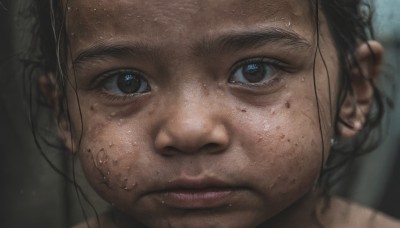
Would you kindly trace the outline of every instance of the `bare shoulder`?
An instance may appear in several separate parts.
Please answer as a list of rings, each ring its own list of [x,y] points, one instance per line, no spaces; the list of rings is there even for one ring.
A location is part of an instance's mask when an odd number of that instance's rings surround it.
[[[329,211],[324,217],[324,223],[330,227],[337,228],[379,228],[383,227],[388,228],[400,228],[400,221],[394,218],[388,216],[378,211],[367,208],[353,202],[350,202],[344,199],[337,197],[333,197],[330,203]]]

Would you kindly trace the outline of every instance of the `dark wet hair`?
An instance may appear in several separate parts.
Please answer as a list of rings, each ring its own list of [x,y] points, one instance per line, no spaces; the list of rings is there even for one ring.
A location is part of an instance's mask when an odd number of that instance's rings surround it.
[[[355,97],[351,83],[351,69],[359,66],[354,54],[358,46],[362,43],[374,38],[374,33],[372,23],[372,18],[373,12],[370,3],[363,0],[320,0],[320,6],[326,18],[332,36],[335,43],[339,61],[340,72],[339,81],[339,92],[337,104],[338,109],[342,106],[345,98],[348,95]],[[341,174],[340,170],[345,171],[347,166],[353,162],[355,158],[376,149],[379,145],[383,136],[382,125],[385,109],[392,106],[391,101],[380,89],[377,82],[372,79],[368,80],[373,89],[373,96],[372,107],[366,118],[363,128],[356,136],[350,139],[345,139],[336,134],[338,129],[336,129],[329,157],[321,176],[321,184],[325,190],[330,189],[337,181]],[[348,123],[340,117],[338,111],[335,112],[335,127],[338,127],[338,122],[352,129],[352,123]],[[371,57],[375,59],[375,55],[370,47]],[[388,79],[386,76],[381,78]]]
[[[358,66],[354,53],[357,47],[373,37],[372,18],[372,9],[370,3],[363,0],[309,0],[317,33],[319,37],[319,28],[322,15],[325,17],[336,48],[339,61],[340,74],[339,79],[339,94],[337,101],[336,107],[340,108],[347,94],[353,95],[353,90],[351,84],[351,69]],[[67,69],[65,64],[68,59],[68,39],[65,24],[65,12],[68,8],[63,6],[67,1],[53,0],[32,0],[32,16],[35,21],[32,34],[38,34],[34,38],[32,44],[32,50],[39,48],[39,52],[32,51],[33,56],[29,56],[23,63],[26,63],[25,74],[28,79],[33,82],[37,81],[40,75],[51,73],[55,75],[56,85],[59,92],[59,118],[67,114],[65,86]],[[382,135],[380,126],[384,115],[386,105],[390,103],[386,96],[381,92],[376,81],[368,80],[374,90],[373,106],[366,119],[364,127],[355,138],[345,139],[336,134],[327,163],[321,169],[320,187],[326,191],[330,189],[340,176],[345,167],[357,157],[375,149],[378,145]],[[33,109],[47,107],[50,111],[53,102],[36,91],[36,95],[41,102],[41,106],[33,106]],[[340,122],[348,127],[352,126],[341,118],[337,110],[333,110],[331,114],[335,115],[335,125]],[[37,127],[41,124],[37,124],[32,126],[34,134],[41,134]],[[315,56],[319,55],[324,56],[318,47]],[[321,139],[326,141],[331,139],[324,139],[321,132]],[[33,115],[30,119],[36,119]],[[318,102],[318,93],[316,97]]]

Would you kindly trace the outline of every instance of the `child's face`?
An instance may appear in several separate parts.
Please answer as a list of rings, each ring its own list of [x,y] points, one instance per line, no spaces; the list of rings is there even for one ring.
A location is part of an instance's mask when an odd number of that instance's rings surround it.
[[[101,196],[118,208],[145,224],[152,226],[184,226],[247,227],[254,226],[278,214],[308,193],[318,178],[321,165],[322,151],[320,123],[327,151],[332,128],[329,101],[327,72],[318,54],[316,64],[316,86],[320,104],[321,122],[319,122],[313,79],[313,66],[316,38],[313,16],[305,0],[175,0],[119,1],[99,0],[71,0],[68,9],[68,30],[70,41],[71,60],[69,76],[73,87],[75,73],[83,125],[82,131],[76,95],[70,85],[68,94],[75,147],[82,133],[79,155],[89,182]],[[336,53],[324,20],[321,25],[321,49],[327,63],[332,91],[336,91],[338,70]],[[336,103],[336,94],[332,94],[332,104]]]

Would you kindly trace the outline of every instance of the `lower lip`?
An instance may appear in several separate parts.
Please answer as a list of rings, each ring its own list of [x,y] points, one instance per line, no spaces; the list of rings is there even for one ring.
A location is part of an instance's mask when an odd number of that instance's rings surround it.
[[[233,194],[238,190],[230,189],[190,189],[186,190],[176,190],[165,192],[160,195],[162,204],[173,208],[182,209],[206,209],[217,208],[227,206],[232,203],[229,199],[233,198]]]

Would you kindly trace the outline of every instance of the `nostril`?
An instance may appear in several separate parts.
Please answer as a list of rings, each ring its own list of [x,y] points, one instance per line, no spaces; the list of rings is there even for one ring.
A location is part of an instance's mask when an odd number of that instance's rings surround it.
[[[176,148],[172,146],[168,146],[164,148],[162,152],[162,155],[168,157],[170,157],[175,155],[180,152],[179,151],[177,148]]]
[[[218,153],[221,148],[221,146],[219,144],[215,143],[209,143],[205,145],[198,149],[198,151],[201,151],[207,153]],[[195,151],[183,151],[175,147],[171,146],[168,146],[164,148],[162,152],[163,155],[169,157],[169,156],[173,156],[177,154],[182,152],[186,152],[191,153]]]
[[[216,153],[220,151],[221,150],[221,146],[219,144],[215,143],[209,143],[205,145],[200,149],[203,151],[207,153]]]

